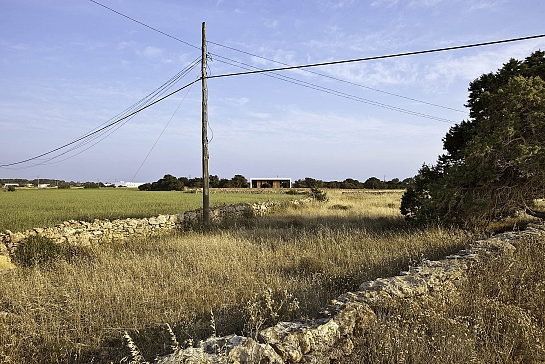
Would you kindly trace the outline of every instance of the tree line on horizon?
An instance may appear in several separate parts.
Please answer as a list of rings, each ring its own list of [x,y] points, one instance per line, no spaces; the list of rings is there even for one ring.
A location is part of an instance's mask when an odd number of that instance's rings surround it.
[[[348,178],[342,181],[326,181],[308,177],[296,180],[292,184],[292,188],[329,188],[333,189],[337,188],[342,189],[406,189],[414,185],[415,180],[413,176],[400,181],[397,177],[386,182],[375,177],[370,177],[366,181],[362,182],[356,179]],[[193,177],[195,178],[181,177],[178,178],[167,173],[164,177],[154,182],[142,184],[138,189],[146,191],[165,191],[176,190],[181,191],[185,188],[203,188],[202,177]],[[44,184],[58,187],[59,189],[75,187],[92,188],[111,188],[116,186],[112,184],[106,184],[102,182],[78,182],[44,178],[28,180],[30,179],[14,178],[16,179],[0,179],[0,185],[11,183],[16,183],[20,186]],[[230,179],[224,178],[220,178],[216,175],[210,175],[209,180],[209,184],[210,188],[250,188],[249,180],[243,175],[237,174]],[[264,188],[271,187],[265,183]]]
[[[387,181],[382,181],[376,177],[372,177],[363,182],[349,178],[342,181],[327,181],[306,177],[307,178],[297,180],[292,183],[292,188],[328,188],[351,189],[406,189],[414,185],[414,178],[407,178],[402,181],[397,178]],[[178,177],[168,174],[157,181],[150,183],[146,183],[137,187],[143,191],[182,191],[186,188],[203,188],[203,179],[200,177],[191,178],[185,177]],[[237,173],[233,178],[229,179],[225,178],[220,178],[216,175],[210,175],[209,180],[209,188],[249,188],[250,184],[247,178]],[[271,187],[265,184],[264,188]]]
[[[406,189],[414,185],[415,181],[413,177],[402,180],[397,178],[387,181],[381,180],[376,177],[371,177],[362,183],[356,179],[348,178],[343,181],[326,181],[305,177],[307,178],[297,180],[293,182],[292,187],[297,188],[310,188],[355,189]]]

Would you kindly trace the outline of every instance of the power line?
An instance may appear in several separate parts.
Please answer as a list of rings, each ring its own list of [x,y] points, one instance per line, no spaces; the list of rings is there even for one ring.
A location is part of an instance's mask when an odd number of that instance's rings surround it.
[[[144,23],[137,20],[117,11],[98,2],[94,0],[89,0],[92,2],[117,14],[126,18],[130,20],[148,28],[166,36],[176,40],[191,47],[198,49],[200,49],[200,48],[180,39],[169,34],[152,27]]]
[[[382,93],[393,96],[428,105],[446,109],[459,112],[466,113],[466,111],[452,108],[429,102],[424,101],[401,95],[397,94],[374,88],[353,82],[349,81],[336,77],[313,71],[305,69],[303,69],[304,71],[323,77],[327,78],[359,87]],[[261,59],[291,67],[292,65],[288,64],[261,56],[248,52],[232,47],[220,44],[212,41],[207,41],[210,43],[222,47]]]
[[[124,124],[138,113],[167,98],[199,81],[200,78],[191,82],[164,96],[160,97],[175,83],[199,64],[200,60],[199,58],[156,90],[135,104],[113,118],[113,121],[104,123],[99,127],[94,129],[90,132],[68,143],[40,155],[13,163],[1,164],[0,168],[7,168],[38,160],[44,157],[49,156],[66,148],[71,147],[71,148],[40,162],[33,164],[34,166],[46,163],[94,141],[104,135],[107,130],[111,132],[89,147],[84,150],[86,150],[100,142]],[[112,131],[108,130],[114,126],[118,128]]]
[[[179,104],[162,131],[157,139],[146,156],[138,169],[134,175],[130,182],[133,182],[139,172],[152,152],[172,120],[180,107],[189,93],[192,87],[192,85],[191,85]],[[196,81],[200,81],[199,77]]]
[[[278,74],[263,73],[263,75],[278,79],[315,90],[352,100],[368,104],[411,115],[448,123],[455,124],[455,122],[451,120],[434,116],[413,111],[382,103],[370,100],[346,93],[314,84],[287,76]],[[244,69],[258,68],[241,62],[231,60],[227,61],[223,61],[219,59],[220,62]],[[238,63],[238,64],[231,63],[229,61]],[[224,57],[218,56],[221,58],[226,58]]]
[[[304,70],[310,73],[356,86],[379,92],[393,96],[402,98],[428,105],[465,113],[466,111],[456,109],[408,97],[385,91],[373,88],[331,76],[308,70]],[[182,43],[197,49],[201,49],[196,46],[146,24],[128,16],[120,12],[101,4],[94,0],[90,0],[90,1],[128,19],[148,28],[168,37],[176,40]],[[293,66],[274,60],[273,60],[244,51],[231,47],[210,41],[206,42],[229,49],[273,62],[291,67]],[[214,56],[219,56],[218,54],[210,53]]]
[[[386,55],[361,58],[335,61],[302,65],[267,69],[236,73],[208,76],[209,79],[216,78],[236,76],[269,72],[299,69],[322,66],[342,64],[375,60],[393,58],[407,56],[433,53],[454,50],[465,49],[490,45],[501,44],[513,42],[533,39],[545,37],[545,34],[537,35],[525,37],[502,40],[480,43],[458,46],[449,47],[426,50],[401,53]]]
[[[408,110],[362,98],[323,87],[293,78],[285,76],[276,77],[270,76],[278,79],[298,85],[320,91],[332,94],[346,98],[389,109],[402,112],[413,115],[450,123],[454,123],[453,121],[424,114],[415,112]],[[443,106],[403,96],[375,89],[340,79],[315,72],[307,70],[306,71],[325,77],[350,84],[395,96],[430,105],[460,112],[465,112],[458,110]],[[126,18],[146,27],[171,38],[179,41],[194,48],[199,49],[198,47],[168,34],[130,17],[113,9],[101,4],[94,0],[90,1]],[[284,64],[284,63],[272,60],[243,51],[214,42],[206,41],[209,43],[220,46],[277,63]],[[249,67],[258,68],[213,53],[209,53],[216,57],[226,59],[232,62],[240,63]],[[206,78],[224,77],[223,76],[209,76]],[[266,70],[258,69],[259,72],[269,72]],[[225,61],[220,62],[227,63]]]
[[[329,65],[333,65],[383,59],[439,52],[471,48],[490,45],[501,44],[545,37],[545,34],[523,37],[502,40],[465,45],[433,49],[429,50],[409,52],[353,59],[294,66],[290,66],[270,69],[261,69],[252,71],[228,74],[209,76],[206,78],[215,78],[235,76],[260,73],[273,72],[286,70],[301,69]],[[141,25],[196,49],[201,48],[180,39],[137,20],[104,5],[94,0],[89,0],[92,2]],[[465,113],[465,111],[455,109],[388,92],[361,85],[333,77],[310,71],[318,75],[357,86],[362,87],[394,96],[399,97],[426,104]],[[243,51],[238,49],[213,42],[207,41],[210,43],[260,58],[281,64],[285,63],[272,60]],[[210,53],[215,56],[219,56],[212,53]]]

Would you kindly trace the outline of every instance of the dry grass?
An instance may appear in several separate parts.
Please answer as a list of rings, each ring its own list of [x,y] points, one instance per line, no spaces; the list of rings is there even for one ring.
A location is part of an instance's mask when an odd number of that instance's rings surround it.
[[[357,351],[346,361],[354,363],[545,363],[545,271],[541,268],[545,257],[545,237],[522,240],[516,245],[517,249],[512,256],[505,256],[484,260],[471,271],[464,286],[455,294],[446,296],[437,294],[422,298],[391,302],[390,306],[382,310],[384,314],[375,328],[357,342]]]
[[[214,228],[209,231],[190,231],[159,239],[140,240],[95,247],[77,252],[70,260],[59,260],[47,265],[18,269],[2,276],[0,287],[0,363],[83,363],[118,362],[131,353],[122,340],[126,330],[147,361],[152,361],[156,354],[170,353],[171,334],[164,324],[169,324],[181,343],[189,339],[196,341],[217,331],[218,335],[233,333],[251,334],[256,327],[273,323],[281,319],[312,316],[331,299],[348,290],[355,290],[361,282],[381,276],[389,276],[418,263],[424,258],[437,259],[462,248],[471,237],[463,231],[434,228],[419,230],[408,227],[398,212],[401,193],[374,194],[344,194],[328,191],[329,202],[299,207],[286,207],[267,217]],[[211,313],[215,319],[211,328]]]

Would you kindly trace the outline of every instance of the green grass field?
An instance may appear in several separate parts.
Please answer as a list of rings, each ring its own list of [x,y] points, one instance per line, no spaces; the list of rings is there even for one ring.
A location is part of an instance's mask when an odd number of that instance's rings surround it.
[[[175,214],[195,209],[202,207],[202,194],[157,191],[151,192],[132,189],[53,189],[31,190],[19,189],[15,192],[0,191],[0,230],[23,231],[31,228],[52,226],[67,220],[91,221],[95,219],[105,219],[138,218],[156,216],[160,214]],[[238,194],[211,194],[210,199],[211,206],[244,202],[253,202],[280,201],[294,198],[294,195],[276,194]]]

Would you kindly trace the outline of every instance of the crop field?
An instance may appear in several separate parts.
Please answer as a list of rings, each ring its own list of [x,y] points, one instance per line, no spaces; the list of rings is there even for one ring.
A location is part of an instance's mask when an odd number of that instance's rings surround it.
[[[202,207],[202,194],[159,191],[152,192],[118,188],[116,189],[33,189],[29,190],[19,189],[15,192],[7,192],[0,190],[0,230],[23,231],[31,228],[52,226],[71,219],[75,220],[90,221],[97,219],[139,218],[155,216],[162,214],[175,214]],[[211,194],[210,199],[211,206],[244,202],[279,201],[293,198],[293,196],[282,194],[240,194]]]
[[[170,326],[180,345],[185,346],[212,335],[249,334],[279,321],[312,317],[332,299],[368,280],[394,275],[426,259],[439,259],[462,248],[482,234],[431,226],[424,230],[408,226],[398,211],[402,192],[376,193],[347,193],[327,190],[328,202],[314,202],[301,206],[285,206],[264,217],[243,219],[231,225],[181,232],[158,238],[133,240],[77,250],[69,260],[61,257],[49,263],[16,269],[3,274],[0,285],[0,363],[109,363],[130,362],[132,357],[123,336],[128,333],[147,361],[171,352]],[[483,362],[537,362],[536,340],[544,342],[545,308],[544,273],[541,266],[545,253],[545,242],[536,241],[517,251],[514,263],[506,260],[483,265],[484,275],[476,271],[471,279],[477,283],[455,301],[447,303],[439,297],[434,302],[414,303],[393,307],[373,332],[362,338],[348,362],[375,363],[393,363],[407,357],[412,363],[468,362],[486,358]],[[132,214],[146,214],[147,210],[130,205],[136,198],[125,202]],[[152,214],[169,213],[158,205]],[[443,345],[455,345],[451,356]],[[165,200],[174,199],[176,194],[165,193]],[[277,198],[271,195],[258,195],[251,198]],[[85,217],[86,209],[80,206],[77,211]],[[126,196],[139,196],[137,192],[126,191]],[[102,216],[117,216],[120,210]],[[449,324],[459,319],[460,327]],[[170,210],[175,204],[164,202]],[[509,350],[509,342],[518,345]],[[533,342],[524,346],[521,340]],[[236,195],[223,198],[239,199]]]

